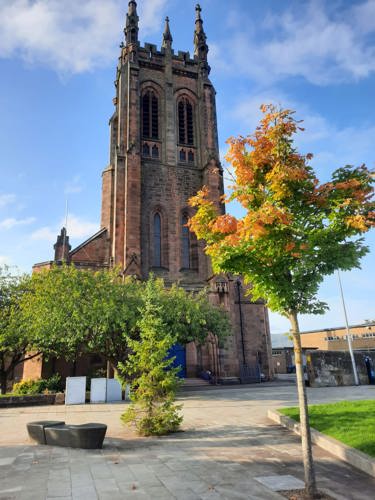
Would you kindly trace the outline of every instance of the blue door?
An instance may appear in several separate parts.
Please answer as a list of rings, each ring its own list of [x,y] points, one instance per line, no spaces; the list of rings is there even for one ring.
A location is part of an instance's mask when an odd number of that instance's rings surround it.
[[[186,353],[185,346],[183,346],[179,344],[175,344],[169,351],[168,359],[173,357],[175,358],[171,366],[174,368],[180,367],[180,371],[179,371],[178,375],[181,379],[186,377]]]

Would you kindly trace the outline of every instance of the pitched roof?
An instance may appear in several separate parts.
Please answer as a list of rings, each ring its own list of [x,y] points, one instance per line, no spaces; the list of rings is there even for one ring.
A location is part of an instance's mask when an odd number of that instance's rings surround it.
[[[288,348],[293,347],[293,341],[289,339],[287,335],[285,334],[271,334],[271,340],[272,348]]]

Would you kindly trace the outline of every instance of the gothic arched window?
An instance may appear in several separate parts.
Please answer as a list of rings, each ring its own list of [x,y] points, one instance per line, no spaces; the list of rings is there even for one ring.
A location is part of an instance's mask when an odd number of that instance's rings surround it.
[[[180,152],[180,161],[185,162],[186,160],[186,151],[183,149],[181,149]]]
[[[159,135],[158,118],[158,99],[154,92],[149,90],[143,94],[142,99],[142,137],[145,138],[158,139]]]
[[[190,101],[184,96],[178,103],[178,132],[179,144],[190,145],[194,145],[194,138],[193,115],[193,107]]]
[[[149,157],[150,155],[150,148],[148,144],[146,143],[144,143],[143,146],[143,156]]]
[[[153,266],[156,267],[161,267],[161,218],[160,216],[157,212],[154,216],[153,225],[153,237],[154,241],[153,256]]]
[[[182,237],[181,246],[182,252],[181,256],[182,260],[182,268],[186,269],[190,269],[190,239],[189,228],[187,227],[188,219],[187,215],[183,215],[182,218],[181,222],[182,226]]]

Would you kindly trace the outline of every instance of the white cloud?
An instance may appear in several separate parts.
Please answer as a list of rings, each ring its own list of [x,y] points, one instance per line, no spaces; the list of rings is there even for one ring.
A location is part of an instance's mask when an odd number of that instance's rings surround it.
[[[302,127],[306,129],[296,136],[296,145],[302,153],[310,152],[314,154],[312,164],[318,171],[319,175],[327,175],[337,168],[348,164],[357,165],[364,163],[371,169],[375,167],[373,148],[375,141],[375,125],[364,123],[358,126],[349,126],[341,128],[310,108],[306,103],[298,102],[278,90],[271,89],[246,97],[242,96],[232,110],[232,118],[234,118],[238,128],[234,134],[244,134],[253,133],[262,115],[259,108],[261,104],[272,103],[287,108],[297,110],[296,119],[303,119]]]
[[[84,238],[88,237],[97,232],[99,228],[97,223],[94,223],[79,217],[74,216],[73,214],[68,217],[67,227],[68,235],[73,238]]]
[[[146,36],[149,34],[157,33],[160,29],[164,18],[165,9],[169,0],[143,0],[142,2],[138,2],[138,11],[140,20],[139,25],[140,25],[141,37]]]
[[[42,240],[52,242],[56,241],[57,236],[59,232],[58,230],[54,230],[49,227],[45,226],[35,231],[31,234],[31,238],[34,240]]]
[[[64,193],[67,194],[77,194],[81,192],[83,188],[81,184],[81,179],[79,175],[75,175],[72,180],[66,183],[65,186]]]
[[[256,30],[247,29],[252,20],[245,20],[246,32],[238,32],[231,41],[231,62],[226,69],[251,77],[259,81],[271,83],[289,77],[302,77],[314,84],[323,85],[345,81],[356,81],[366,77],[375,71],[375,47],[367,35],[375,31],[374,11],[375,0],[369,0],[353,7],[344,8],[338,3],[334,5],[320,1],[311,1],[306,4],[288,6],[280,13],[266,15],[264,22],[259,24]],[[222,58],[222,54],[227,53],[220,42],[211,55],[215,65],[218,57]]]
[[[74,0],[12,0],[12,2],[0,2],[0,57],[20,57],[29,63],[46,65],[60,73],[80,73],[114,62],[118,51],[118,46],[123,36],[122,31],[125,23],[126,3],[122,0],[82,0],[78,2]],[[139,8],[141,22],[142,36],[149,34],[161,28],[162,15],[166,0],[145,0]]]
[[[11,264],[11,258],[7,256],[3,255],[0,255],[0,266],[9,265]]]
[[[72,239],[85,239],[98,231],[98,224],[76,216],[72,214],[68,216],[67,225],[67,230],[68,236]],[[62,219],[55,227],[47,226],[43,227],[31,233],[31,239],[36,240],[42,240],[44,241],[55,242],[58,234],[60,233],[61,227],[65,226],[65,219]]]
[[[352,10],[353,15],[357,25],[362,32],[367,34],[375,31],[375,0],[368,0],[360,5],[356,5]]]
[[[0,208],[1,208],[15,202],[16,198],[16,195],[12,194],[0,194]]]
[[[240,98],[232,110],[232,116],[240,130],[235,132],[237,133],[246,134],[254,132],[259,123],[259,121],[263,115],[259,108],[263,104],[273,104],[285,108],[289,108],[296,109],[290,98],[285,94],[275,89],[268,89],[257,93],[253,92],[250,96],[239,96]]]
[[[33,223],[36,219],[33,217],[30,217],[23,219],[7,218],[1,221],[0,222],[0,230],[8,230],[20,225],[27,225]]]

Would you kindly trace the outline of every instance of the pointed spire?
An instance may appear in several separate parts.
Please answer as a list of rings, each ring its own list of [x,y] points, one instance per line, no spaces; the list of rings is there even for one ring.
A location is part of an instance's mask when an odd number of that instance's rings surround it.
[[[194,54],[198,59],[201,64],[202,69],[208,73],[209,73],[210,69],[207,63],[208,46],[206,42],[207,37],[204,31],[203,25],[203,21],[201,17],[201,8],[198,3],[195,8],[196,14],[195,26],[194,39]]]
[[[162,48],[171,48],[173,40],[173,38],[170,31],[169,22],[169,17],[166,17],[165,20],[165,26],[163,34]]]
[[[196,12],[196,21],[195,19],[196,27],[196,32],[200,31],[204,32],[203,27],[203,22],[201,18],[201,10],[202,10],[199,4],[196,4],[195,10]]]
[[[67,234],[66,228],[64,226],[61,230],[61,234],[57,236],[57,240],[55,244],[54,245],[55,254],[54,259],[56,261],[64,261],[68,262],[69,258],[69,253],[71,249],[71,245],[69,243],[69,237]]]
[[[138,42],[138,30],[139,30],[138,26],[139,18],[137,14],[137,4],[135,0],[130,0],[128,6],[128,12],[126,16],[126,25],[124,30],[126,42],[126,46],[137,44]]]

